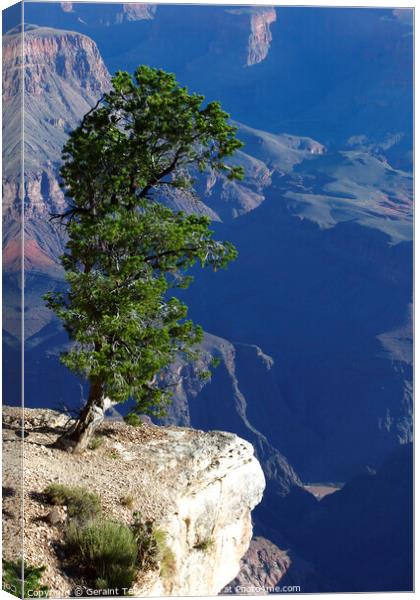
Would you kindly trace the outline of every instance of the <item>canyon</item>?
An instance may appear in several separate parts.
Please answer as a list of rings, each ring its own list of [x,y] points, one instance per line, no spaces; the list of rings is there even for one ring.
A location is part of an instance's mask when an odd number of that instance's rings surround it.
[[[59,258],[65,244],[63,233],[48,217],[66,205],[59,183],[60,151],[69,131],[109,86],[109,73],[117,68],[132,69],[141,61],[175,71],[179,80],[227,106],[246,145],[236,159],[244,166],[245,179],[235,183],[209,173],[197,180],[197,198],[176,193],[159,199],[175,209],[209,214],[219,238],[232,240],[239,250],[239,259],[225,273],[195,273],[195,281],[186,298],[191,317],[206,330],[199,364],[186,364],[179,361],[164,375],[177,385],[167,419],[161,425],[230,431],[251,442],[268,483],[260,504],[253,513],[255,535],[234,585],[302,584],[303,591],[410,589],[409,568],[397,562],[390,565],[402,575],[392,579],[378,570],[373,578],[363,568],[352,583],[334,558],[334,549],[346,539],[349,553],[342,560],[356,561],[350,526],[358,521],[356,501],[353,511],[346,507],[347,487],[319,501],[304,488],[308,482],[345,483],[363,498],[371,498],[388,512],[392,496],[390,490],[379,492],[378,476],[365,473],[395,473],[397,465],[406,474],[392,519],[376,524],[384,537],[394,535],[399,517],[402,531],[408,531],[410,445],[412,439],[412,168],[410,154],[409,82],[401,80],[401,64],[409,71],[409,26],[391,13],[309,13],[301,30],[297,25],[299,12],[281,9],[218,9],[214,7],[160,7],[140,11],[137,16],[114,6],[88,17],[89,6],[55,7],[47,14],[42,5],[33,6],[25,35],[25,190],[20,189],[16,147],[6,146],[8,158],[4,179],[5,354],[8,356],[6,404],[18,404],[19,391],[11,385],[18,370],[19,314],[16,301],[20,287],[17,275],[22,258],[19,254],[21,197],[25,198],[25,338],[27,407],[77,408],[85,396],[82,384],[58,362],[68,340],[42,302],[42,293],[63,287]],[[18,35],[12,31],[3,40],[6,51],[4,98],[9,140],[18,132],[16,114],[20,81],[15,60]],[[312,540],[342,517],[339,540],[333,537],[314,546],[305,538],[304,522]],[[318,71],[317,88],[303,57],[308,58],[309,46],[324,36],[327,39],[309,59],[325,66]],[[221,360],[210,381],[204,382],[197,375],[214,357]],[[328,44],[341,35],[340,53],[329,68]],[[344,112],[358,103],[353,90],[362,89],[368,98],[349,119]],[[370,553],[385,560],[381,537],[371,540]],[[388,41],[373,45],[369,27],[379,28]],[[403,536],[397,541],[408,566],[410,540]],[[342,80],[338,67],[351,60],[348,81]],[[383,81],[400,82],[398,98]],[[380,95],[382,104],[377,106],[372,127],[372,108]],[[360,541],[367,535],[366,525],[360,522]],[[293,53],[293,43],[301,43],[301,56]],[[367,65],[363,58],[369,50],[373,64]]]

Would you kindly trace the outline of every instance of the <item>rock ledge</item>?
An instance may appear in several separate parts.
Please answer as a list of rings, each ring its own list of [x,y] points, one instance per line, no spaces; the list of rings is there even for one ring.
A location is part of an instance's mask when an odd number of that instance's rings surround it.
[[[154,519],[159,528],[165,530],[167,543],[173,554],[175,567],[170,575],[164,578],[153,572],[138,580],[134,593],[143,596],[170,595],[215,595],[236,576],[240,568],[240,560],[248,548],[252,535],[251,511],[261,500],[265,484],[263,472],[250,444],[234,434],[218,431],[205,432],[192,429],[173,427],[159,427],[148,424],[135,428],[120,422],[106,422],[97,430],[103,441],[99,448],[75,457],[51,447],[64,421],[57,412],[44,410],[25,409],[26,436],[24,440],[24,515],[26,560],[30,564],[46,564],[45,581],[50,588],[50,596],[68,596],[78,582],[72,580],[62,571],[59,558],[54,550],[62,534],[61,526],[47,522],[51,507],[42,504],[42,492],[49,483],[56,482],[71,485],[83,485],[101,496],[105,516],[130,523],[133,511],[140,511],[143,517]],[[7,516],[4,527],[5,539],[14,537],[18,526],[16,497],[20,494],[19,465],[13,457],[18,455],[22,439],[13,431],[21,426],[16,409],[4,407],[3,416],[5,424],[3,457],[5,485],[12,491],[3,503]],[[7,558],[13,558],[18,549],[5,542],[4,553]],[[129,509],[120,499],[128,493],[134,500]]]

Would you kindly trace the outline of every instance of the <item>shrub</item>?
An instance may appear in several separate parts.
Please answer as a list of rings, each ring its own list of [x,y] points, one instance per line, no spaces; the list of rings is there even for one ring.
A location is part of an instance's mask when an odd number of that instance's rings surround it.
[[[166,532],[159,529],[154,529],[153,534],[158,546],[159,552],[158,556],[160,567],[160,575],[165,578],[169,577],[173,575],[175,570],[175,557],[173,552],[167,544],[166,537]]]
[[[139,568],[143,571],[158,569],[159,550],[157,542],[153,533],[153,521],[149,520],[143,522],[141,519],[140,513],[136,512],[134,515],[134,522],[132,526],[132,530],[135,538],[138,550],[138,560]]]
[[[201,540],[194,545],[194,549],[195,549],[206,552],[207,551],[214,546],[214,540],[211,538],[206,538],[202,540]]]
[[[48,597],[48,587],[41,584],[41,579],[46,567],[42,566],[38,567],[30,566],[23,562],[23,568],[24,580],[21,579],[22,573],[22,560],[10,561],[3,559],[3,589],[21,598],[36,597]]]
[[[134,533],[127,525],[113,521],[96,519],[86,523],[82,527],[73,521],[67,526],[65,541],[66,550],[69,556],[82,563],[91,579],[102,587],[109,587],[121,589],[131,587],[136,575],[136,567],[138,556],[138,549]]]
[[[134,505],[134,497],[132,494],[128,494],[126,495],[121,497],[120,500],[120,501],[122,505],[128,507],[126,508],[132,509]]]
[[[143,423],[139,416],[135,413],[128,413],[124,418],[125,423],[132,426],[137,427],[141,426]]]
[[[163,531],[154,527],[154,523],[150,520],[142,521],[140,515],[137,511],[134,516],[134,523],[132,527],[136,540],[138,548],[138,563],[141,570],[146,571],[160,568],[160,574],[164,577],[170,576],[173,572],[175,567],[175,559],[173,553],[166,543],[166,533]]]
[[[162,577],[167,577],[173,574],[175,566],[175,557],[167,545],[165,532],[154,527],[153,521],[149,520],[142,522],[139,513],[134,513],[134,523],[130,527],[123,523],[98,518],[94,518],[82,524],[75,520],[70,521],[65,531],[65,550],[69,559],[81,565],[89,581],[93,582],[97,590],[111,588],[116,588],[120,590],[131,587],[138,571],[159,570]]]
[[[60,484],[51,484],[45,490],[49,503],[57,505],[66,505],[69,517],[74,517],[81,521],[86,521],[94,518],[101,512],[101,504],[100,499],[97,495],[82,487],[73,487]]]
[[[98,578],[97,578],[94,583],[95,583],[95,589],[98,590],[106,590],[108,587],[108,582],[106,579]],[[100,596],[103,594],[97,594]]]
[[[96,436],[97,437],[93,437],[89,443],[88,448],[91,450],[95,450],[101,446],[103,444],[104,440],[102,437]]]

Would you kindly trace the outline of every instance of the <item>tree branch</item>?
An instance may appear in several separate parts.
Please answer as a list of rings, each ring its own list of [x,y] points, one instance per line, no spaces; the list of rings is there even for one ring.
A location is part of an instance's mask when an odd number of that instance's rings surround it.
[[[198,246],[194,247],[180,248],[178,249],[165,251],[151,256],[145,257],[144,261],[146,262],[150,262],[157,259],[162,258],[166,256],[177,255],[181,253],[188,254],[186,253],[198,251],[201,248]]]
[[[105,94],[102,94],[102,95],[98,100],[94,106],[85,114],[81,122],[81,126],[85,125],[85,123],[87,119],[99,106],[103,101],[105,97]]]
[[[79,207],[72,207],[62,213],[50,213],[50,215],[49,220],[52,221],[56,219],[60,219],[61,222],[62,221],[69,216],[71,221],[75,216],[75,215],[80,213],[83,214],[89,214],[91,211],[85,208]]]
[[[138,196],[139,198],[143,198],[147,196],[148,192],[164,177],[173,171],[175,168],[183,150],[182,145],[176,152],[172,161],[169,165],[158,174],[151,179],[141,191]]]

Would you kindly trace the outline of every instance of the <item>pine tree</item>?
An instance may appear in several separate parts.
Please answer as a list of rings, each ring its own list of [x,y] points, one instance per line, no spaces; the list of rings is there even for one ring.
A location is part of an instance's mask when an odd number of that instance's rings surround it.
[[[103,419],[106,398],[116,402],[135,401],[135,412],[159,415],[170,398],[170,388],[163,386],[161,374],[180,354],[192,360],[197,345],[202,338],[202,329],[187,319],[187,306],[173,295],[175,288],[187,288],[192,280],[189,271],[193,265],[210,266],[216,269],[224,267],[237,256],[232,243],[213,240],[209,217],[173,211],[160,202],[169,188],[194,191],[194,174],[210,170],[224,173],[231,179],[242,179],[242,169],[225,161],[243,145],[236,137],[236,129],[228,123],[229,116],[216,101],[203,106],[204,96],[190,93],[178,84],[174,75],[141,65],[133,76],[120,71],[112,78],[112,89],[104,95],[71,134],[63,150],[62,180],[69,202],[65,212],[51,216],[65,226],[68,237],[65,254],[60,258],[66,273],[67,287],[66,292],[46,294],[46,303],[61,320],[73,344],[71,350],[61,355],[61,360],[69,369],[89,382],[88,399],[75,425],[58,440],[60,444],[77,451],[85,450],[94,431]]]

